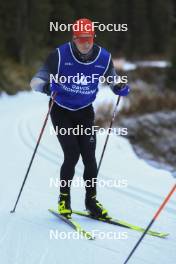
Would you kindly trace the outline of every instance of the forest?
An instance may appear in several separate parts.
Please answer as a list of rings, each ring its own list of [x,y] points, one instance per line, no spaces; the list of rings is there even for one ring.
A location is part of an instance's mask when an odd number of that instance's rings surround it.
[[[170,76],[175,77],[173,66],[175,69],[176,61],[176,2],[172,0],[107,0],[96,1],[92,0],[87,1],[75,0],[15,0],[1,1],[0,7],[0,92],[5,91],[9,94],[13,94],[18,90],[29,89],[29,80],[36,70],[52,49],[65,42],[71,39],[71,31],[50,30],[50,23],[71,24],[77,19],[82,17],[86,17],[101,24],[127,25],[128,30],[112,31],[96,31],[96,42],[109,50],[114,58],[124,57],[129,60],[147,60],[162,59],[172,61],[172,71],[170,68]]]

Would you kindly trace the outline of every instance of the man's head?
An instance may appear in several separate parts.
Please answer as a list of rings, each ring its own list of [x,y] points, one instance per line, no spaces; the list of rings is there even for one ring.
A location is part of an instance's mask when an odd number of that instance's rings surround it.
[[[91,20],[84,18],[78,20],[73,24],[72,28],[73,32],[73,40],[77,48],[82,54],[86,54],[91,50],[93,46],[94,38],[95,34],[93,24]]]

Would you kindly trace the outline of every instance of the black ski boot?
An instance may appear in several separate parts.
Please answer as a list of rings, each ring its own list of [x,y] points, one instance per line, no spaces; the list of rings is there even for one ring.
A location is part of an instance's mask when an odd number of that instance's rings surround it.
[[[85,202],[86,210],[93,216],[99,218],[97,217],[105,218],[109,218],[108,213],[108,212],[102,205],[97,199],[96,201],[96,196],[91,196],[93,197],[86,197]]]
[[[58,204],[58,213],[62,215],[67,218],[71,218],[71,213],[72,213],[70,201],[70,195],[65,193],[60,193]]]

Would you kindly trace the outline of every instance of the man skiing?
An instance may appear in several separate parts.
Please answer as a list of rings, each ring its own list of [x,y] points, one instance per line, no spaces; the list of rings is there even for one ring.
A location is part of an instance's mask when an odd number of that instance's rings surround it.
[[[63,128],[67,129],[81,126],[85,129],[91,129],[94,124],[94,112],[92,104],[96,97],[98,90],[99,78],[103,76],[107,79],[108,76],[117,77],[113,64],[110,53],[103,48],[94,43],[95,34],[92,21],[88,19],[84,18],[76,21],[73,25],[73,36],[71,42],[66,43],[56,48],[48,57],[44,65],[31,80],[31,86],[33,90],[45,93],[52,96],[57,93],[50,115],[54,129],[59,128]],[[57,136],[64,154],[64,161],[60,170],[60,180],[66,183],[64,186],[60,185],[60,193],[58,203],[58,213],[70,218],[72,212],[71,208],[70,189],[69,182],[73,180],[76,165],[81,155],[84,166],[84,170],[83,177],[85,182],[87,181],[91,182],[90,186],[85,187],[86,191],[85,202],[86,209],[93,215],[97,217],[108,217],[108,212],[99,202],[96,197],[97,194],[95,181],[92,183],[97,176],[97,165],[95,156],[96,142],[96,137],[95,133],[90,134],[76,135],[73,133],[62,135],[58,133]],[[128,95],[130,89],[127,84],[122,86],[115,82],[110,82],[110,87],[116,95],[124,96]],[[67,81],[63,83],[60,81],[50,83],[50,73],[54,76],[64,76]],[[69,76],[75,76],[81,74],[80,80],[75,83]],[[97,78],[87,81],[86,77],[95,75],[95,73]]]

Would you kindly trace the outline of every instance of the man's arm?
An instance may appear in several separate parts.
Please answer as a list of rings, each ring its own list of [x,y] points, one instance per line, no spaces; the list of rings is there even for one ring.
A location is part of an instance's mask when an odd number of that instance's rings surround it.
[[[107,83],[110,87],[114,94],[115,93],[117,95],[124,96],[128,95],[129,91],[130,93],[130,88],[128,84],[124,84],[124,83],[118,81],[119,77],[117,73],[113,64],[112,58],[110,62],[109,65],[109,66],[106,72],[105,71],[104,77],[106,78],[107,82]],[[112,81],[108,82],[108,77],[110,77],[109,79]]]
[[[32,89],[32,90],[37,91],[44,93],[48,94],[46,95],[51,95],[50,86],[50,74],[56,75],[57,74],[59,55],[58,57],[58,52],[59,51],[55,50],[50,53],[42,67],[41,67],[31,80],[30,85]]]

